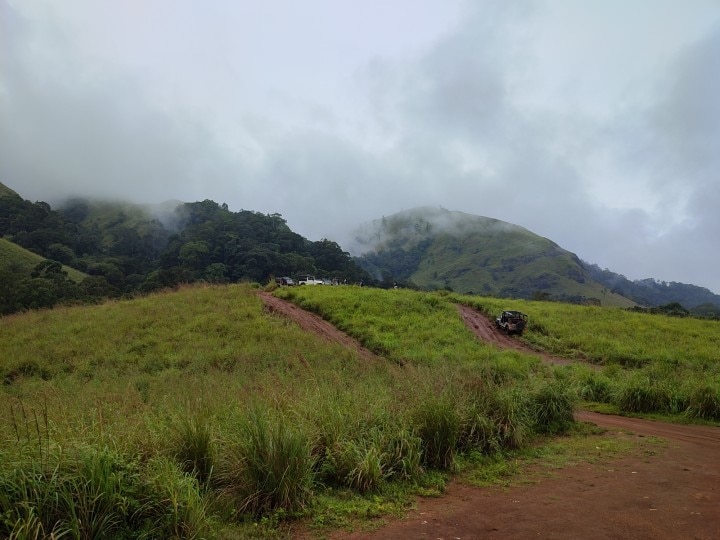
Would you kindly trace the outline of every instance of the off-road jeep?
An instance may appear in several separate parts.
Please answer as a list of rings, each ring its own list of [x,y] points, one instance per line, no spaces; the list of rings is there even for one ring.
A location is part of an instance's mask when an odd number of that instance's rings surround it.
[[[501,315],[496,318],[496,326],[508,334],[521,334],[527,325],[528,317],[527,315],[521,312],[512,310],[506,310],[501,313]]]

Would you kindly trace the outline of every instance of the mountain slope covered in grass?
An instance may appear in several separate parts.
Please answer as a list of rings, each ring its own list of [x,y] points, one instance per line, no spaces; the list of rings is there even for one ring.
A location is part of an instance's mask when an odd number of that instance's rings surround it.
[[[32,252],[5,239],[0,238],[0,272],[9,271],[29,276],[36,267],[48,259]],[[87,274],[73,268],[63,265],[61,270],[67,273],[68,277],[78,284],[87,277]]]
[[[5,185],[1,182],[0,183],[0,197],[19,197],[19,196],[16,192]]]
[[[455,292],[525,298],[540,298],[597,303],[628,307],[634,305],[633,301],[612,292],[591,278],[576,255],[565,250],[550,240],[539,236],[519,226],[495,219],[436,208],[424,207],[403,212],[374,221],[359,230],[356,239],[362,255],[358,259],[359,263],[378,279],[388,282],[408,282],[425,289],[451,289]]]

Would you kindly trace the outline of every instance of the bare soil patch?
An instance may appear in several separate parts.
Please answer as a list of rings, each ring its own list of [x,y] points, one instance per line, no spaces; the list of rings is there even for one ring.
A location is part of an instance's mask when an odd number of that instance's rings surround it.
[[[666,442],[654,452],[564,468],[551,478],[543,479],[534,484],[504,488],[477,488],[453,482],[441,498],[419,498],[415,507],[401,519],[391,520],[373,532],[336,532],[327,536],[334,539],[481,539],[485,538],[620,539],[647,540],[670,539],[720,539],[720,428],[705,426],[686,426],[581,411],[576,419],[599,425],[619,437],[633,438],[656,437]],[[315,331],[335,342],[360,347],[355,341],[321,319],[271,295],[260,294],[269,309],[290,317],[308,331]],[[544,360],[556,363],[568,363],[563,359],[548,357],[497,331],[491,321],[471,308],[459,307],[460,315],[478,337],[502,347],[510,347],[542,356]],[[325,324],[320,326],[315,317]]]
[[[378,361],[382,359],[368,349],[362,346],[358,341],[339,330],[334,326],[317,315],[307,311],[290,302],[278,298],[266,292],[257,293],[269,311],[291,319],[303,329],[313,333],[330,342],[338,344],[355,351],[363,358],[374,361]]]

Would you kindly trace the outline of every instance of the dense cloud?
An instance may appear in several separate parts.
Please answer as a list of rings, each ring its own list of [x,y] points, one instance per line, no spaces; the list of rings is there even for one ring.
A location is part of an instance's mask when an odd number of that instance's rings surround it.
[[[513,222],[552,239],[582,258],[634,278],[648,277],[696,283],[720,292],[716,239],[720,231],[720,185],[717,181],[720,141],[720,6],[711,0],[642,2],[616,0],[590,5],[554,0],[447,2],[405,0],[393,3],[311,1],[266,7],[251,2],[132,2],[113,5],[79,0],[58,8],[50,0],[0,0],[0,180],[27,198],[54,202],[71,195],[123,198],[139,202],[212,199],[235,208],[282,213],[292,228],[313,239],[326,237],[347,243],[358,224],[416,206],[433,205]]]

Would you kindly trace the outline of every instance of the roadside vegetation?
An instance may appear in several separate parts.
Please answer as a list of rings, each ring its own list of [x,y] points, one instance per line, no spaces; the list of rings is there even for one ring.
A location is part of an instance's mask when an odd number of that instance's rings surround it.
[[[384,357],[374,361],[363,360],[353,352],[300,330],[294,323],[266,312],[251,285],[191,286],[138,299],[12,315],[0,319],[0,537],[19,538],[65,537],[188,538],[284,537],[300,526],[314,530],[357,526],[357,521],[401,512],[416,494],[437,495],[454,472],[477,484],[512,473],[517,456],[545,455],[536,444],[572,432],[583,438],[601,436],[575,425],[572,414],[578,398],[588,399],[584,386],[613,399],[627,372],[635,376],[655,364],[630,369],[622,365],[598,373],[587,368],[549,368],[533,356],[493,348],[476,340],[459,319],[454,303],[481,300],[447,294],[351,287],[299,287],[278,289],[275,293],[318,313]],[[528,340],[552,337],[556,326],[529,302],[512,306],[532,314]],[[717,369],[707,364],[707,380],[717,394]],[[688,359],[684,369],[691,374],[693,363]]]

